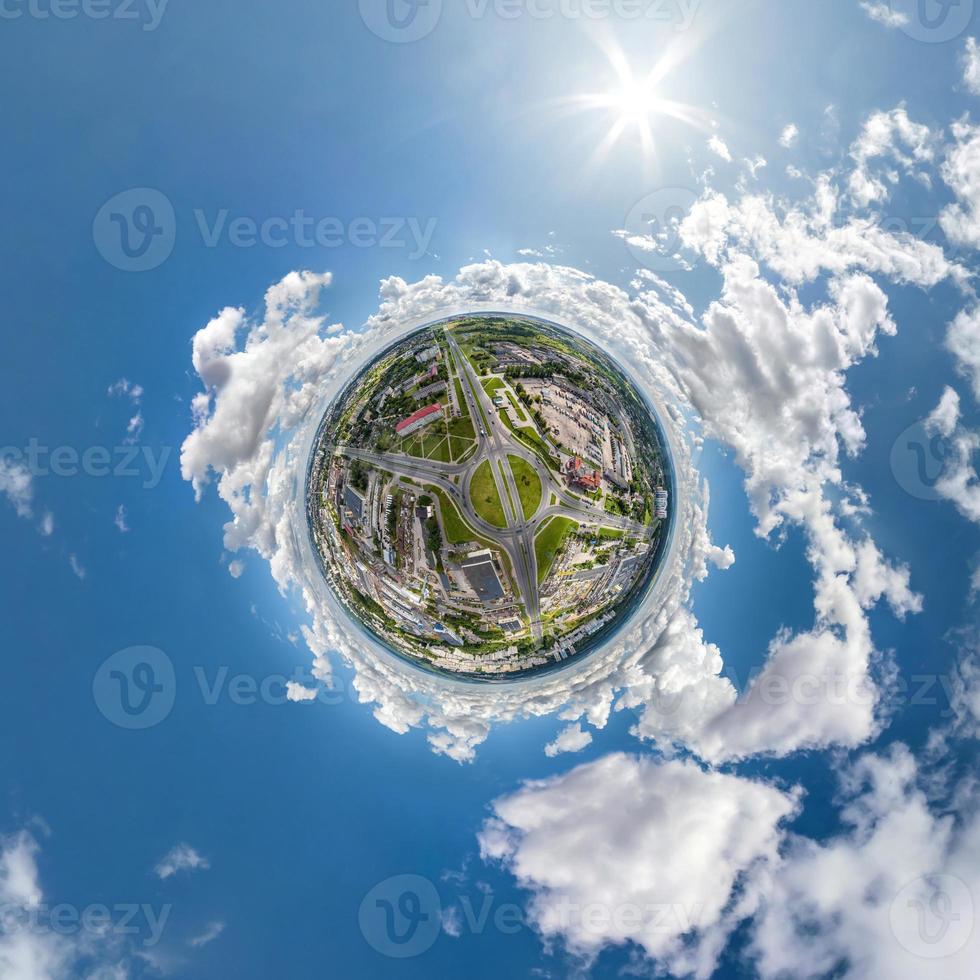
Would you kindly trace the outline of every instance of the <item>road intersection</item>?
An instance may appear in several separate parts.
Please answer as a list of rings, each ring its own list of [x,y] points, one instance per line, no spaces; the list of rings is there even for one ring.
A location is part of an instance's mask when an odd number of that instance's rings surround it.
[[[605,526],[647,538],[651,528],[637,522],[608,513],[601,505],[592,504],[567,490],[561,479],[539,456],[520,441],[501,420],[473,367],[454,339],[447,335],[453,369],[460,381],[478,445],[464,462],[448,463],[392,452],[376,453],[344,445],[334,447],[335,454],[359,460],[413,481],[430,484],[444,491],[477,533],[507,553],[520,597],[529,618],[532,635],[537,642],[543,637],[534,538],[539,529],[553,517],[560,516],[572,519],[581,525]],[[506,521],[503,528],[490,524],[477,513],[471,494],[471,483],[476,472],[483,462],[488,462]],[[509,456],[519,457],[533,467],[541,482],[542,494],[535,513],[525,516]]]

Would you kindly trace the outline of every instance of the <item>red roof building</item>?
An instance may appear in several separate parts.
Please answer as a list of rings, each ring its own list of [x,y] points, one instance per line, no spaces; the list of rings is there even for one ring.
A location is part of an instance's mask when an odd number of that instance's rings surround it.
[[[411,433],[435,420],[441,414],[442,406],[437,402],[417,411],[396,425],[396,432],[400,435],[406,435]]]

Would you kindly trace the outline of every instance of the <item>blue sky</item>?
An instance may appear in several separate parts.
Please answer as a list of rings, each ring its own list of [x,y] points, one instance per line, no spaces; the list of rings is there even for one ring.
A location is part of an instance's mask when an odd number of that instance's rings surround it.
[[[0,692],[0,905],[23,907],[11,883],[15,857],[35,875],[47,906],[136,908],[140,934],[89,929],[35,930],[39,959],[19,972],[2,958],[24,934],[0,929],[0,963],[16,977],[280,977],[617,976],[626,964],[652,976],[642,943],[605,943],[585,954],[571,933],[545,935],[533,904],[556,890],[533,871],[533,833],[515,829],[532,803],[520,787],[624,754],[732,778],[718,788],[763,809],[754,787],[803,788],[802,802],[774,824],[786,884],[802,838],[822,847],[848,833],[840,775],[907,744],[930,813],[951,812],[971,827],[976,724],[951,704],[952,676],[976,654],[978,527],[949,499],[920,499],[907,455],[896,472],[892,450],[907,428],[933,414],[948,385],[960,394],[959,435],[976,430],[977,405],[967,371],[945,345],[948,323],[976,300],[950,276],[924,290],[872,269],[898,330],[843,373],[867,437],[860,453],[841,458],[842,480],[865,490],[872,511],[860,525],[892,566],[906,566],[923,610],[900,619],[882,602],[867,611],[888,719],[869,737],[720,758],[698,742],[631,734],[642,707],[615,711],[580,754],[547,756],[542,750],[568,722],[553,713],[496,725],[464,764],[432,750],[424,723],[397,734],[351,693],[356,671],[334,656],[335,696],[322,686],[315,704],[285,702],[285,679],[314,685],[301,598],[279,593],[266,562],[247,548],[233,557],[222,542],[229,509],[210,485],[199,502],[180,469],[181,446],[195,427],[190,405],[203,386],[192,363],[192,339],[223,307],[242,307],[260,323],[264,292],[294,269],[333,273],[319,298],[324,322],[356,331],[379,308],[379,282],[393,276],[412,283],[478,262],[563,264],[628,291],[644,256],[616,236],[636,203],[666,187],[688,202],[714,191],[733,202],[751,192],[804,201],[813,187],[785,170],[846,176],[866,118],[899,107],[933,134],[934,155],[906,171],[896,155],[886,165],[904,174],[877,208],[885,227],[922,237],[973,274],[977,244],[950,242],[938,219],[958,198],[942,174],[956,120],[979,111],[960,62],[979,15],[946,39],[919,40],[878,10],[905,17],[912,4],[809,3],[700,1],[683,31],[675,2],[662,5],[673,22],[500,15],[495,5],[447,4],[431,34],[413,43],[390,43],[369,30],[357,3],[172,1],[161,10],[134,3],[143,20],[40,17],[11,0],[0,23],[5,230],[0,249],[8,353],[0,392],[1,446],[104,447],[123,474],[33,472],[28,491],[1,482],[4,677]],[[814,621],[814,568],[800,523],[761,539],[735,449],[705,417],[710,433],[694,464],[710,488],[710,539],[735,551],[735,565],[695,583],[685,604],[740,690],[761,670],[779,630],[809,631]],[[593,155],[617,115],[607,110],[570,111],[562,99],[616,88],[611,48],[643,75],[675,45],[689,50],[657,94],[694,108],[697,123],[653,114],[654,156],[629,128],[601,161]],[[378,884],[405,873],[432,881],[447,912],[443,932],[415,956],[394,959],[358,917],[362,902]],[[156,647],[174,668],[173,710],[145,731],[114,724],[97,673],[108,657],[134,647]],[[173,206],[173,251],[156,267],[132,273],[96,216],[107,202],[136,188],[154,188]],[[231,222],[289,221],[296,212],[342,227],[337,247],[309,246],[278,224],[283,244],[235,245]],[[752,916],[725,937],[713,971],[722,978],[762,975],[774,960]],[[697,321],[721,295],[723,269],[691,248],[684,268],[652,266],[688,298]],[[500,861],[481,858],[495,802],[515,794],[511,843]],[[845,937],[824,975],[905,975],[899,959],[857,966]],[[767,271],[770,281],[812,305],[827,297],[828,276],[790,283]],[[154,869],[180,843],[208,864],[163,877]],[[629,891],[615,869],[591,869],[582,856],[569,875]],[[668,975],[690,975],[678,953],[651,943]],[[466,914],[489,896],[490,924],[473,926]],[[493,923],[501,907],[523,918],[513,933]],[[151,946],[145,907],[166,923]],[[791,122],[800,134],[788,149],[778,141]],[[753,182],[741,161],[767,159]],[[711,135],[723,141],[730,162],[708,148]],[[376,244],[386,227],[403,247]],[[206,237],[227,211],[216,245]]]

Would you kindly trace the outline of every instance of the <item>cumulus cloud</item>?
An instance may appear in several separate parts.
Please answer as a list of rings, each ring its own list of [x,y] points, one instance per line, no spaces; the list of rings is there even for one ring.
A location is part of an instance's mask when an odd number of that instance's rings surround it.
[[[84,580],[87,575],[87,571],[75,553],[71,553],[68,557],[69,565],[74,575],[80,580]]]
[[[0,839],[0,907],[4,911],[0,927],[0,976],[14,980],[70,980],[79,976],[96,980],[122,980],[139,972],[138,964],[146,951],[135,952],[123,941],[121,930],[80,929],[66,932],[63,918],[60,924],[51,920],[50,911],[59,904],[43,894],[38,867],[39,844],[30,833],[23,831]],[[155,924],[162,929],[165,919]]]
[[[28,519],[32,516],[33,486],[33,478],[30,472],[24,464],[0,457],[0,492],[14,508],[19,517]]]
[[[932,163],[935,153],[933,135],[927,126],[915,123],[909,117],[903,104],[887,112],[875,112],[866,121],[859,137],[851,147],[850,154],[856,165],[849,178],[849,190],[854,201],[861,207],[887,200],[890,195],[890,187],[898,183],[899,171],[916,176],[928,184],[928,173],[921,167]],[[874,171],[872,164],[882,162],[887,169]]]
[[[289,681],[286,686],[286,696],[289,701],[299,703],[315,701],[318,692],[297,682]]]
[[[946,339],[946,346],[957,360],[958,369],[971,383],[975,398],[980,402],[980,307],[974,307],[968,310],[961,311],[950,325]]]
[[[527,919],[546,940],[560,939],[570,952],[589,963],[604,946],[633,943],[673,974],[709,976],[732,930],[756,908],[767,871],[777,863],[782,824],[798,810],[799,794],[745,778],[704,770],[690,762],[664,761],[613,754],[549,780],[528,783],[516,792],[493,802],[493,814],[478,833],[482,858],[500,862],[530,894]]]
[[[725,141],[715,134],[708,139],[708,146],[711,151],[719,157],[727,162],[732,162],[733,157]]]
[[[761,913],[751,932],[751,955],[762,978],[798,977],[802,980],[832,975],[850,980],[966,980],[975,976],[980,942],[974,927],[973,896],[980,895],[980,817],[975,784],[963,784],[962,814],[956,821],[931,803],[917,781],[920,774],[912,754],[898,744],[883,755],[864,756],[845,777],[844,832],[822,843],[794,836],[781,862],[771,875]]]
[[[953,124],[952,131],[954,142],[948,149],[941,170],[942,177],[957,198],[956,202],[943,209],[940,215],[940,224],[952,244],[980,248],[980,128],[972,124],[967,116]]]
[[[584,750],[592,741],[592,734],[582,729],[580,724],[568,725],[560,731],[554,740],[546,745],[544,750],[545,755],[552,758],[564,753],[574,753]]]
[[[128,533],[130,528],[127,522],[127,517],[124,505],[120,504],[117,508],[114,520],[114,525],[120,533]]]
[[[203,856],[187,843],[178,843],[160,860],[154,868],[154,874],[162,880],[165,880],[180,872],[192,872],[198,870],[206,870],[210,868],[209,860]]]
[[[926,431],[946,438],[948,450],[943,469],[935,483],[934,489],[938,496],[952,502],[964,518],[980,524],[980,479],[973,462],[974,456],[980,449],[980,433],[968,429],[960,424],[960,398],[952,388],[947,387],[936,407],[925,421]]]
[[[963,75],[963,82],[968,91],[976,95],[980,95],[980,49],[975,38],[967,37],[965,47],[961,60],[961,64]]]
[[[791,148],[797,141],[799,134],[799,130],[795,123],[789,123],[782,131],[779,138],[779,144],[786,149]]]

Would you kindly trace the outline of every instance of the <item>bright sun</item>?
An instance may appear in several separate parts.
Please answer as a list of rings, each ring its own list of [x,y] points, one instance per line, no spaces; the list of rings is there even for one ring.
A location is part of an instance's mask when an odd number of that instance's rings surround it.
[[[614,74],[613,84],[607,91],[576,95],[561,100],[571,110],[598,110],[607,113],[611,120],[610,127],[594,153],[590,163],[595,166],[601,163],[615,145],[626,136],[638,137],[645,161],[655,154],[654,121],[659,117],[670,117],[701,129],[708,129],[707,114],[693,106],[674,101],[660,94],[661,85],[680,65],[690,53],[694,42],[689,39],[685,44],[674,42],[663,51],[651,70],[645,74],[635,73],[621,48],[608,40],[599,43]]]

